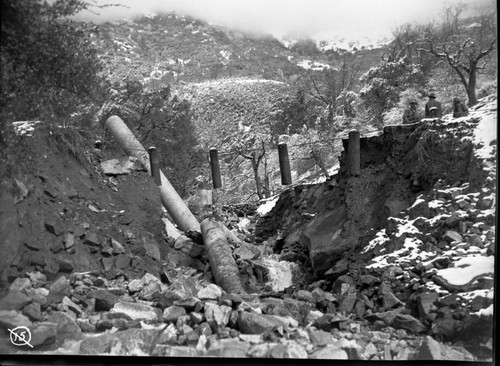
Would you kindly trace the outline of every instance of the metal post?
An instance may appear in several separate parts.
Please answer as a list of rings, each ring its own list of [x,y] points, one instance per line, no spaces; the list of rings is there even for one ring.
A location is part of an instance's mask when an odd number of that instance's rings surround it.
[[[222,188],[220,169],[219,161],[218,156],[218,152],[216,148],[211,148],[210,151],[210,159],[212,176],[213,184],[213,189]]]
[[[148,149],[150,158],[150,164],[151,174],[154,180],[154,181],[157,186],[161,186],[161,180],[159,167],[159,163],[158,154],[156,148],[153,146]]]
[[[348,137],[348,173],[352,176],[360,176],[360,135],[359,131],[350,131]]]
[[[291,175],[289,159],[288,155],[288,151],[286,143],[279,143],[278,146],[279,161],[282,185],[288,185],[292,184],[292,179]]]

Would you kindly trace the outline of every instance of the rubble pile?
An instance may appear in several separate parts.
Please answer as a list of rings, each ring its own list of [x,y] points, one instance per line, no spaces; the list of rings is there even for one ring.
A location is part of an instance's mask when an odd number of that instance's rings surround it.
[[[260,357],[283,358],[320,358],[382,360],[408,360],[425,353],[430,358],[439,359],[439,354],[452,354],[462,360],[475,360],[474,356],[462,348],[443,345],[407,330],[384,327],[373,330],[368,321],[357,321],[336,311],[337,297],[320,289],[262,294],[235,295],[225,293],[216,285],[207,281],[198,270],[183,267],[163,273],[161,280],[147,273],[140,279],[129,280],[122,276],[109,281],[97,273],[74,273],[49,282],[41,272],[30,272],[27,277],[16,279],[11,285],[7,297],[2,299],[0,317],[1,326],[12,329],[21,325],[30,328],[33,352],[50,354],[113,355],[154,355],[184,357]],[[13,347],[5,338],[1,345],[3,351],[13,351]]]

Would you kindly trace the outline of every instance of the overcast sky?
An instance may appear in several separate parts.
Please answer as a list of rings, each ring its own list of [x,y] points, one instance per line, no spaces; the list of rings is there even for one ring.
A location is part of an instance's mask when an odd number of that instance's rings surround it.
[[[97,17],[86,12],[85,18],[98,22],[105,20],[114,20],[139,14],[157,13],[163,11],[174,11],[199,18],[209,22],[241,30],[270,33],[275,35],[314,36],[321,32],[327,32],[346,37],[355,37],[366,36],[372,38],[390,37],[392,30],[398,25],[410,22],[427,22],[438,17],[447,0],[111,0],[107,1],[96,0],[97,3],[120,3],[127,7],[116,7],[98,10],[101,16]],[[495,0],[461,0],[468,4],[469,11],[493,2]]]

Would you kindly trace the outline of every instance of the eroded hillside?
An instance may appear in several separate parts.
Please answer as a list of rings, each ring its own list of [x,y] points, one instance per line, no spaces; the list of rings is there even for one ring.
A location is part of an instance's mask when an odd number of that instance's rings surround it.
[[[215,282],[203,247],[170,225],[164,226],[157,188],[135,160],[125,156],[111,138],[102,145],[83,135],[64,129],[55,137],[41,133],[25,137],[34,159],[23,161],[17,174],[1,182],[2,294],[0,301],[0,322],[5,329],[23,325],[31,331],[33,349],[14,347],[6,336],[0,345],[3,353],[31,353],[131,355],[301,358],[383,360],[441,359],[454,360],[492,360],[493,268],[495,254],[496,170],[496,98],[484,99],[466,118],[454,119],[446,115],[442,121],[425,120],[415,125],[387,126],[380,135],[361,138],[361,174],[353,178],[346,173],[345,152],[350,148],[345,140],[339,173],[323,184],[294,186],[283,193],[272,211],[258,221],[252,205],[227,207],[220,211],[206,210],[199,219],[208,216],[223,221],[240,240],[230,244],[247,294],[227,294]]]

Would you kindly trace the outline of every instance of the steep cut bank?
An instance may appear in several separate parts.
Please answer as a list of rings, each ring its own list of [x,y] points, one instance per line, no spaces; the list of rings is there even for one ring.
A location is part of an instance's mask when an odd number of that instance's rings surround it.
[[[173,262],[185,261],[190,264],[189,255],[178,253],[165,245],[166,235],[158,187],[136,159],[126,156],[118,145],[110,138],[96,148],[94,142],[97,136],[70,128],[57,128],[50,133],[38,127],[31,136],[20,137],[25,148],[24,155],[18,155],[17,173],[1,180],[0,201],[0,231],[2,255],[0,259],[1,288],[6,289],[13,280],[28,273],[40,272],[45,274],[49,282],[69,273],[93,271],[109,279],[121,276],[128,278],[142,277],[146,272],[160,277],[161,258],[171,258]]]
[[[358,177],[349,176],[346,167],[346,155],[349,148],[347,139],[342,140],[345,149],[341,156],[339,173],[323,184],[296,186],[281,195],[273,210],[259,221],[255,232],[259,240],[273,247],[283,260],[300,262],[311,269],[311,277],[304,279],[304,284],[325,289],[339,295],[339,308],[359,318],[421,333],[428,332],[441,339],[474,342],[474,346],[486,353],[492,338],[493,266],[496,249],[495,235],[496,193],[496,98],[486,98],[468,116],[456,120],[447,115],[441,120],[426,120],[414,125],[387,126],[381,135],[361,138],[361,173]],[[392,323],[397,315],[400,323],[396,326]]]

